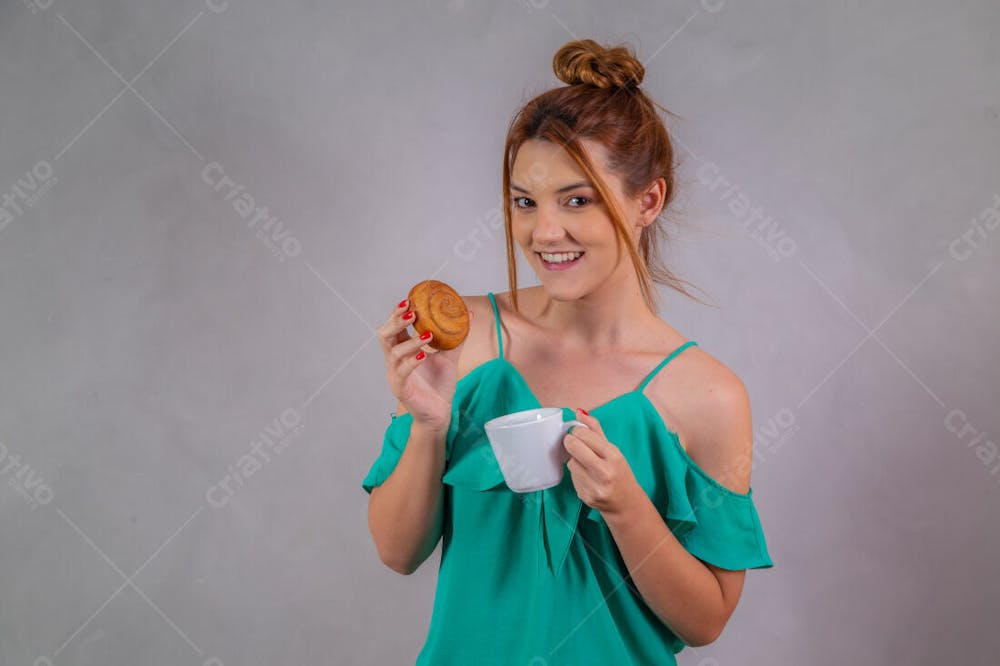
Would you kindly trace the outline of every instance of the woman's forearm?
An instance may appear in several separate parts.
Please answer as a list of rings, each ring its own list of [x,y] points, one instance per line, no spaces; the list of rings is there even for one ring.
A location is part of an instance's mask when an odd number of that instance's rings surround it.
[[[647,495],[640,488],[634,500],[622,511],[615,513],[601,512],[621,553],[632,580],[647,604],[666,625],[687,644],[693,646],[705,645],[715,640],[721,632],[725,622],[722,590],[715,576],[704,564],[685,549],[671,532]]]
[[[395,571],[407,575],[413,572],[433,551],[441,535],[443,515],[443,489],[442,480],[445,464],[445,443],[447,431],[427,430],[415,422],[411,427],[408,441],[395,469],[383,483],[372,490],[368,510],[369,527],[381,560]]]

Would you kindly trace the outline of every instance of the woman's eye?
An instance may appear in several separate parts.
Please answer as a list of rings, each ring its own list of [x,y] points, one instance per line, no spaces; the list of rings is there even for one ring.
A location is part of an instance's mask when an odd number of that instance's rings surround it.
[[[511,201],[515,207],[524,209],[529,207],[534,203],[527,197],[520,196],[516,197],[512,197]],[[593,201],[588,197],[582,196],[573,196],[568,201],[572,202],[575,200],[581,200],[583,202],[575,205],[571,204],[571,207],[581,207]]]

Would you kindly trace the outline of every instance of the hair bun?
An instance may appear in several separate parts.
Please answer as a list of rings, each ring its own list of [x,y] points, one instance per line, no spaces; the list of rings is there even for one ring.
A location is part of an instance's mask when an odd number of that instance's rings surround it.
[[[557,51],[553,59],[553,68],[556,75],[560,80],[569,85],[584,84],[604,89],[616,87],[639,87],[644,77],[644,68],[629,47],[623,45],[610,48],[606,48],[591,39],[569,41]]]

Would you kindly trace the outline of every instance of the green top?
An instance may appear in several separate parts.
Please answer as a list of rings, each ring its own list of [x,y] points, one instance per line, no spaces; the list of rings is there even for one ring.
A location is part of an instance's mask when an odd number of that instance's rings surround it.
[[[506,485],[482,425],[492,417],[541,406],[519,371],[503,355],[499,313],[493,293],[489,294],[497,324],[498,356],[474,368],[457,382],[446,444],[442,553],[429,632],[416,665],[531,666],[677,664],[674,655],[686,645],[657,618],[638,593],[600,511],[583,504],[576,494],[568,468],[558,486],[529,493],[514,493]],[[773,567],[750,489],[746,494],[735,493],[714,480],[690,458],[642,391],[655,374],[694,341],[688,341],[668,355],[636,388],[590,411],[602,424],[605,436],[623,452],[634,474],[679,542],[697,558],[727,570]],[[393,418],[385,433],[383,448],[361,486],[369,493],[392,473],[408,440],[413,417],[408,413]],[[564,420],[575,418],[572,408],[564,407]]]

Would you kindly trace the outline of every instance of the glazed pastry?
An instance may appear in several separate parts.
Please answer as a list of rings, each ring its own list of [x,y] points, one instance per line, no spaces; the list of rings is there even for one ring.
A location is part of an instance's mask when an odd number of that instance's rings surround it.
[[[412,287],[408,296],[410,302],[409,309],[416,314],[413,325],[418,334],[428,330],[432,331],[432,338],[427,344],[436,350],[448,350],[456,347],[464,341],[469,331],[469,313],[461,296],[451,287],[445,283],[435,280],[425,280]]]

